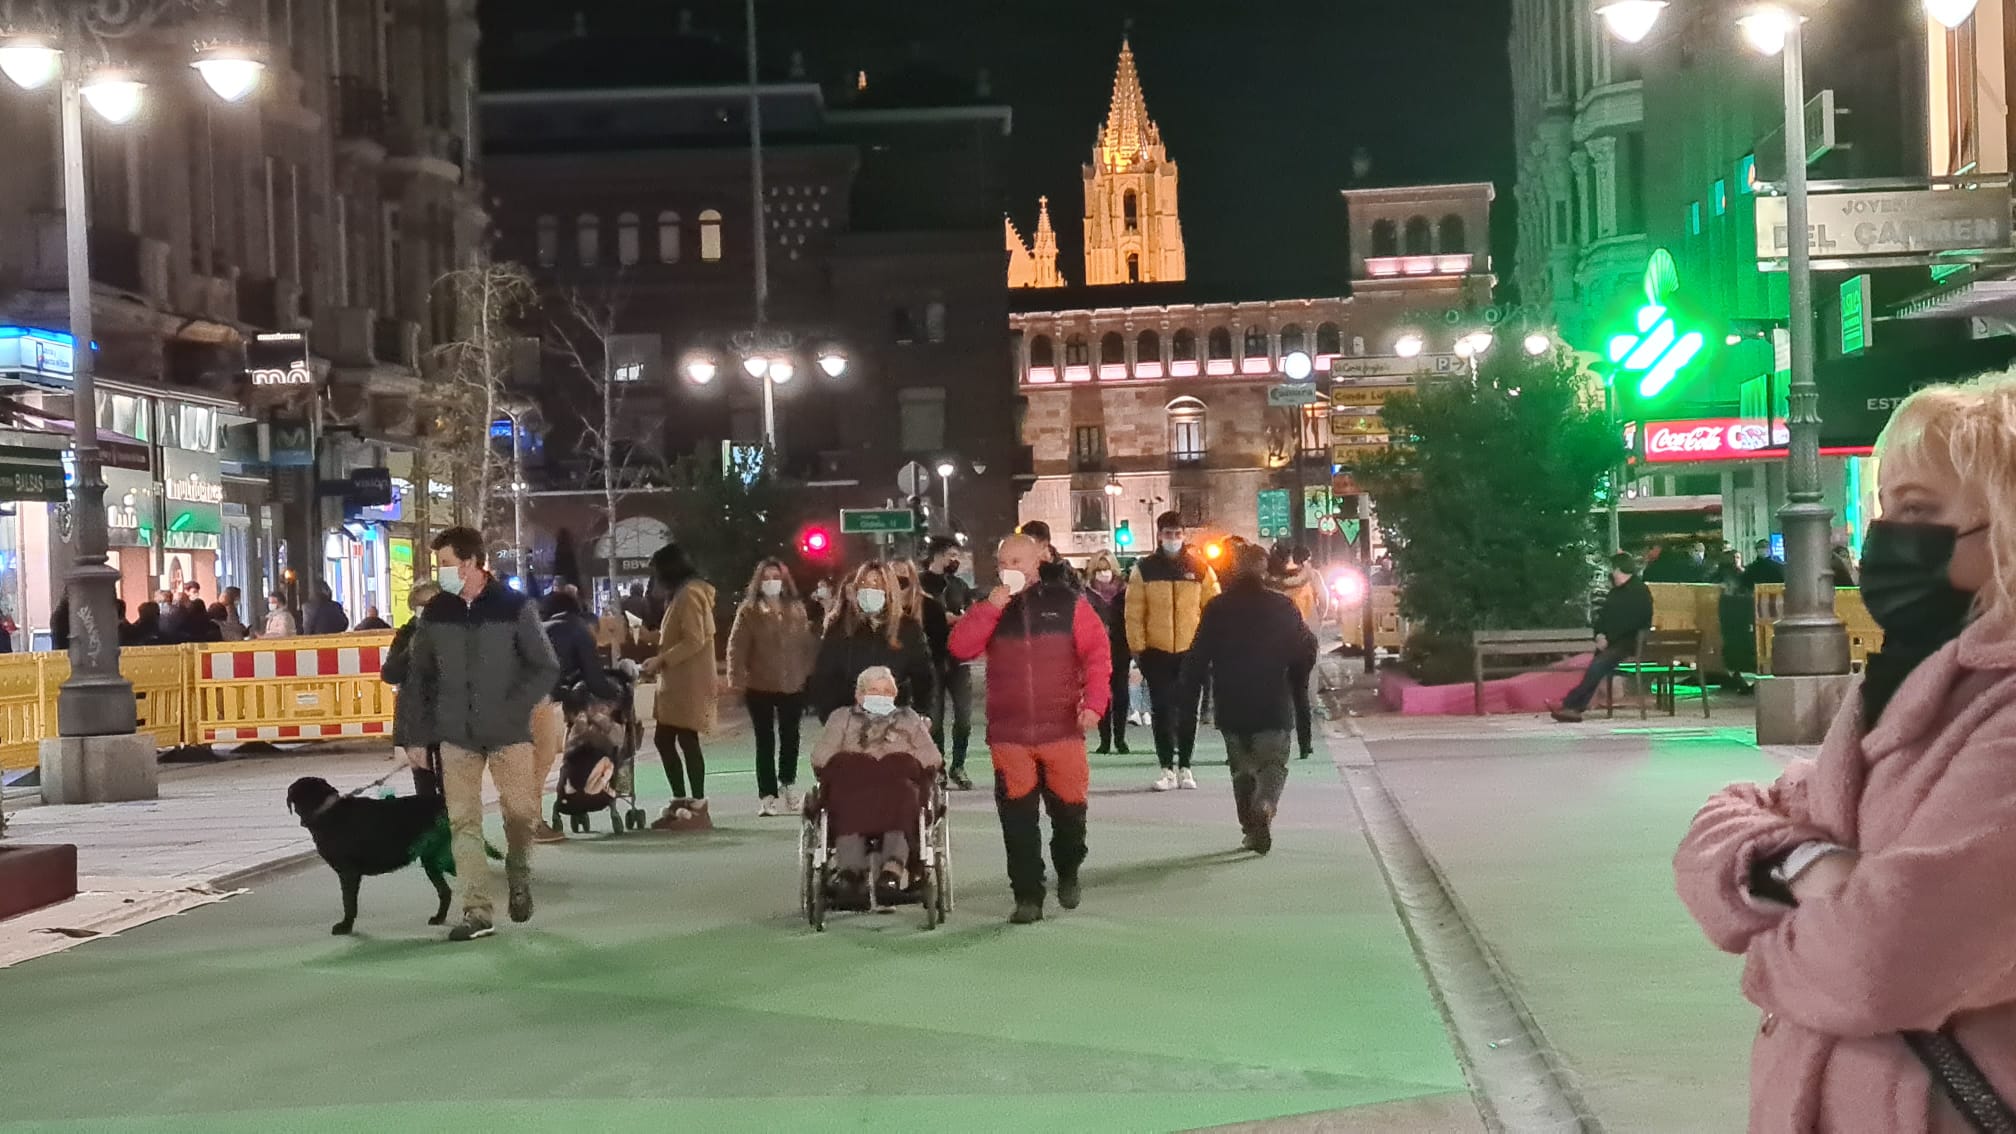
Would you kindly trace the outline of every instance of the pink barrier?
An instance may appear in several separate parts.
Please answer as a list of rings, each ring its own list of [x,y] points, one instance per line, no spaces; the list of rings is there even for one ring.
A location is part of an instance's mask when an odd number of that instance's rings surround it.
[[[1486,713],[1545,713],[1549,702],[1558,702],[1577,685],[1593,654],[1563,660],[1548,668],[1488,681],[1484,685]],[[1408,715],[1475,715],[1475,691],[1473,683],[1427,686],[1397,670],[1382,672],[1379,685],[1379,700],[1389,710]]]

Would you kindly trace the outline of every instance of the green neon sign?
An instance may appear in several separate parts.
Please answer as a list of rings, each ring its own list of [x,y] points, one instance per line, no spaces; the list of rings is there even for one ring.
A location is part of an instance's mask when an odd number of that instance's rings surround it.
[[[1614,335],[1608,342],[1607,358],[1620,372],[1634,376],[1637,397],[1650,400],[1661,396],[1684,369],[1706,349],[1706,335],[1700,330],[1682,330],[1669,306],[1669,297],[1678,290],[1677,268],[1669,252],[1659,248],[1650,258],[1645,275],[1646,304],[1638,309],[1634,317],[1635,333]]]

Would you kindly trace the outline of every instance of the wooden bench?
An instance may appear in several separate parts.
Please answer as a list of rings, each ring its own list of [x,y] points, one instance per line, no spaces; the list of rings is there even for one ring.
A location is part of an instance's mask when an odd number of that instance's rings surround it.
[[[1649,677],[1653,699],[1671,715],[1677,715],[1677,683],[1684,674],[1692,673],[1698,677],[1704,719],[1711,716],[1708,694],[1708,649],[1700,630],[1655,630],[1641,634],[1635,656],[1618,670],[1634,677],[1634,691],[1639,697],[1641,720],[1649,716],[1643,688]],[[1610,700],[1614,717],[1614,691]]]
[[[1595,650],[1592,630],[1583,628],[1491,631],[1477,631],[1472,634],[1475,713],[1481,716],[1485,714],[1485,681],[1487,674],[1508,674],[1526,672],[1532,668],[1528,663],[1490,663],[1486,659],[1543,655],[1570,657]]]

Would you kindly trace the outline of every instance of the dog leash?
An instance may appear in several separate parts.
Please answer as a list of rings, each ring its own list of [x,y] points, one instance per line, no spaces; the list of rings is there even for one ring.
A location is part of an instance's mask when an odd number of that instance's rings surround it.
[[[345,793],[342,798],[354,798],[383,785],[400,772],[407,770],[407,767],[402,765],[393,769],[382,776],[362,786]]]

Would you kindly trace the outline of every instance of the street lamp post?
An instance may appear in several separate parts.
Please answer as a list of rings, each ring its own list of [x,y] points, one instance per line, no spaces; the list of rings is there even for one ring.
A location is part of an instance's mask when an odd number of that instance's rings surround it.
[[[957,463],[948,457],[937,464],[936,469],[941,482],[945,528],[948,534],[952,529],[952,523],[950,502],[951,498],[951,481],[957,470]]]
[[[85,103],[113,125],[130,122],[142,108],[146,84],[131,70],[108,67],[87,71],[84,59],[96,55],[104,42],[153,25],[169,4],[159,2],[115,7],[71,5],[65,26],[43,34],[12,27],[0,29],[0,72],[26,91],[57,83],[65,234],[67,295],[72,346],[73,494],[68,510],[74,558],[65,583],[71,621],[70,673],[57,692],[57,736],[42,741],[43,795],[51,803],[92,802],[154,797],[158,792],[152,738],[136,734],[137,708],[132,686],[121,674],[116,599],[117,570],[110,567],[104,481],[98,441],[82,113]],[[264,68],[254,51],[227,38],[198,42],[192,66],[218,97],[241,101],[255,90]],[[193,10],[225,7],[207,0],[185,0]]]
[[[1109,479],[1103,487],[1103,491],[1108,501],[1108,524],[1109,536],[1115,544],[1114,550],[1118,551],[1117,544],[1118,522],[1117,512],[1118,502],[1124,491],[1124,487],[1115,474],[1109,474]]]

